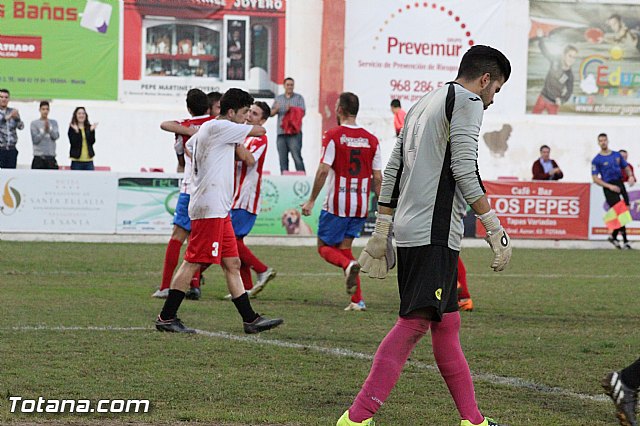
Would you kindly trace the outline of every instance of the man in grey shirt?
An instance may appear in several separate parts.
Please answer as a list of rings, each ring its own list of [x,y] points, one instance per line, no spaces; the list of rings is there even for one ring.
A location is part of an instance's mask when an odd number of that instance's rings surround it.
[[[40,118],[31,122],[30,128],[33,145],[33,154],[34,156],[31,167],[33,169],[58,169],[58,165],[56,161],[56,141],[59,137],[59,131],[57,122],[48,118],[50,110],[50,105],[48,101],[41,101],[39,109],[40,113]]]
[[[8,107],[10,97],[10,93],[8,89],[0,89],[0,168],[9,168],[14,169],[16,168],[18,152],[16,148],[17,140],[17,130],[22,130],[24,126],[18,110],[13,108]]]
[[[495,254],[491,267],[496,271],[503,270],[511,258],[510,240],[488,202],[479,174],[477,164],[478,139],[484,110],[493,103],[494,96],[509,77],[511,69],[508,59],[499,51],[487,46],[473,46],[463,55],[456,80],[424,96],[409,111],[385,171],[378,203],[378,214],[374,232],[359,259],[361,269],[374,278],[385,278],[392,263],[390,234],[393,221],[398,249],[398,281],[400,297],[400,312],[397,322],[379,346],[369,375],[353,404],[338,422],[338,426],[372,424],[374,415],[389,395],[400,375],[402,368],[418,341],[431,329],[433,353],[440,372],[447,385],[459,412],[462,426],[498,426],[496,422],[482,415],[477,406],[471,374],[459,340],[460,319],[456,291],[457,261],[463,234],[462,218],[467,204],[476,212],[487,232],[487,240]]]
[[[301,121],[306,112],[304,98],[299,94],[294,92],[294,80],[290,77],[286,77],[283,83],[285,94],[277,95],[271,108],[271,116],[278,115],[277,132],[277,150],[278,150],[281,173],[289,170],[289,152],[293,158],[296,170],[305,172],[305,168],[301,153],[302,143],[302,138]]]

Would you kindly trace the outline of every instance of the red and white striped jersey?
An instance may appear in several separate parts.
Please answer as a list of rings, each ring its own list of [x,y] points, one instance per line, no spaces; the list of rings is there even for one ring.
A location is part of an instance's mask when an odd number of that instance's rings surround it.
[[[371,185],[373,170],[381,171],[382,163],[378,139],[366,130],[358,126],[341,125],[329,130],[324,134],[322,144],[321,162],[331,166],[327,182],[327,194],[323,206],[323,210],[341,217],[366,217],[368,213],[368,201]]]
[[[248,137],[244,143],[244,147],[251,152],[256,162],[254,166],[249,167],[242,161],[236,161],[235,178],[235,188],[233,200],[232,209],[243,209],[253,214],[258,214],[260,210],[261,194],[261,182],[268,141],[266,135],[259,137]]]
[[[185,164],[183,176],[180,188],[180,192],[190,194],[189,188],[191,173],[191,158],[185,154]],[[197,129],[205,122],[215,118],[215,116],[207,115],[203,115],[201,116],[197,116],[179,121],[179,124],[185,127],[193,127]],[[175,134],[175,141],[174,148],[177,154],[182,155],[184,154],[184,147],[189,138],[189,136]]]

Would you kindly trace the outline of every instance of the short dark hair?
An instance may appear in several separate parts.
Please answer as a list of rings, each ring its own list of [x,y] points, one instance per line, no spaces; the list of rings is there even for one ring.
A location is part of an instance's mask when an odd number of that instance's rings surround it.
[[[338,102],[338,107],[342,108],[343,112],[351,116],[357,116],[359,109],[359,101],[358,97],[354,94],[350,92],[344,92],[340,94]]]
[[[623,149],[621,149],[617,152],[624,153],[628,154],[627,150]]]
[[[550,150],[550,147],[547,145],[542,145],[539,150],[540,150],[540,153],[544,148],[545,150],[545,148]]]
[[[283,84],[290,80],[291,81],[295,83],[294,79],[290,77],[286,77],[283,81]]]
[[[401,103],[399,99],[393,99],[391,102],[390,106],[394,108],[401,108]]]
[[[264,119],[265,120],[269,118],[271,114],[271,110],[268,104],[262,101],[256,101],[254,104],[259,107],[262,111],[262,119]]]
[[[238,88],[231,88],[224,94],[220,100],[220,114],[223,116],[227,114],[229,110],[237,111],[245,107],[249,107],[254,103],[254,98],[247,92]]]
[[[598,135],[598,139],[601,137],[609,138],[608,137],[606,133],[601,133]]]
[[[509,60],[498,50],[489,46],[481,45],[474,45],[464,54],[461,61],[456,79],[461,78],[471,80],[475,79],[486,73],[491,74],[491,80],[495,80],[502,76],[506,82],[511,74],[511,66]]]
[[[620,15],[618,14],[612,14],[607,20],[615,19],[616,20],[619,22],[622,22],[622,19]]]
[[[40,102],[39,107],[40,108],[42,108],[44,106],[50,107],[50,103],[48,101],[44,100]]]
[[[187,94],[186,101],[187,106],[193,115],[198,116],[206,114],[206,113],[209,108],[209,104],[206,93],[199,89],[195,88],[189,90]]]
[[[2,88],[1,90],[0,88],[0,93],[8,93],[6,94],[10,96],[10,93],[8,89]]]
[[[220,101],[220,100],[223,95],[222,93],[217,91],[212,91],[214,92],[210,92],[206,95],[208,99],[209,107],[212,108],[215,103]]]

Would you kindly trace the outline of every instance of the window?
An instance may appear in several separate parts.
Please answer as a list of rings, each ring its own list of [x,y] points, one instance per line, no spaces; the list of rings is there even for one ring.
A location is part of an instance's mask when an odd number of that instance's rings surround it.
[[[215,22],[208,24],[166,23],[148,22],[146,34],[145,61],[145,76],[168,76],[220,78],[220,35],[221,23]]]
[[[251,58],[250,67],[252,68],[256,67],[261,68],[269,75],[270,41],[270,28],[266,25],[262,23],[251,25]]]

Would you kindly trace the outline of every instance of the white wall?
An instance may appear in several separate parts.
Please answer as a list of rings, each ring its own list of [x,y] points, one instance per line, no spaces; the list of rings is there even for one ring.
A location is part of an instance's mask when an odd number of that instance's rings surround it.
[[[162,167],[166,171],[174,171],[177,163],[173,149],[173,136],[159,129],[160,122],[166,120],[187,118],[188,114],[183,99],[176,103],[148,104],[96,101],[52,100],[50,118],[57,120],[61,128],[61,136],[58,142],[57,157],[59,165],[70,165],[68,156],[69,144],[66,132],[75,106],[85,106],[92,122],[98,121],[99,125],[96,131],[95,164],[99,166],[110,166],[113,171],[130,172],[139,171],[141,167]],[[323,1],[287,0],[285,74],[294,78],[296,82],[296,91],[305,97],[307,114],[303,121],[303,157],[309,171],[314,173],[319,156],[321,133],[321,118],[318,111],[319,73]],[[26,129],[18,132],[18,167],[30,167],[33,153],[31,140],[28,128],[31,121],[38,118],[38,101],[26,102],[11,101],[10,106],[19,109]],[[275,174],[279,174],[279,165],[276,147],[276,120],[274,116],[266,125],[270,142],[265,168]],[[264,99],[270,106],[273,99]],[[289,168],[294,169],[292,160]]]
[[[483,179],[489,180],[504,176],[515,176],[521,179],[531,179],[531,165],[539,156],[539,147],[543,144],[550,145],[552,158],[556,160],[564,173],[564,182],[591,182],[590,165],[591,159],[598,153],[597,136],[600,132],[608,133],[611,149],[628,149],[630,161],[636,168],[640,167],[640,117],[630,117],[583,115],[560,115],[554,116],[525,114],[526,106],[529,16],[529,2],[525,0],[509,0],[505,2],[507,8],[506,21],[492,25],[492,31],[505,33],[492,35],[493,40],[475,40],[477,44],[489,44],[501,50],[510,59],[512,67],[511,77],[496,96],[494,104],[486,111],[479,141],[479,169]],[[358,121],[379,137],[385,160],[390,154],[395,138],[391,115],[386,109],[381,114],[361,113]],[[491,152],[483,138],[484,133],[500,130],[506,123],[512,127],[512,132],[507,142],[508,148],[503,156]],[[638,5],[638,1],[612,0],[593,0],[594,3],[617,3]],[[443,0],[457,7],[458,1]],[[429,31],[419,28],[415,31]]]
[[[580,116],[554,116],[525,114],[525,98],[527,83],[527,33],[529,26],[529,2],[525,0],[508,0],[505,26],[496,26],[495,31],[505,31],[505,46],[498,46],[511,60],[513,68],[512,76],[485,115],[479,146],[479,164],[483,179],[494,179],[500,176],[516,176],[522,179],[529,179],[531,164],[538,156],[538,147],[544,143],[552,147],[552,158],[556,159],[565,174],[565,181],[590,182],[590,160],[598,152],[597,133],[608,132],[612,149],[628,149],[632,164],[637,165],[640,161],[640,119],[636,117]],[[182,101],[176,104],[136,104],[116,102],[94,102],[53,100],[51,116],[57,120],[65,132],[75,105],[85,105],[92,121],[98,122],[95,165],[110,165],[114,171],[137,171],[142,167],[162,167],[167,171],[175,170],[176,162],[172,147],[172,136],[159,130],[161,120],[186,118],[186,110]],[[307,114],[303,122],[303,155],[308,175],[315,172],[319,156],[321,133],[321,118],[318,108],[322,15],[323,1],[299,0],[288,0],[286,24],[286,75],[295,78],[297,91],[305,97]],[[382,142],[383,153],[387,156],[394,142],[394,132],[390,114],[372,115],[360,114],[359,122],[375,133]],[[507,122],[513,128],[508,144],[508,149],[502,157],[491,152],[482,138],[483,133],[499,130]],[[277,175],[279,170],[276,146],[276,119],[267,121],[268,136],[271,142],[266,161],[266,169]],[[19,132],[19,166],[29,167],[32,157],[32,147],[28,129]],[[38,117],[38,103],[34,102],[10,102],[12,106],[19,108],[25,124]],[[68,139],[64,133],[58,144],[58,163],[68,165]]]

